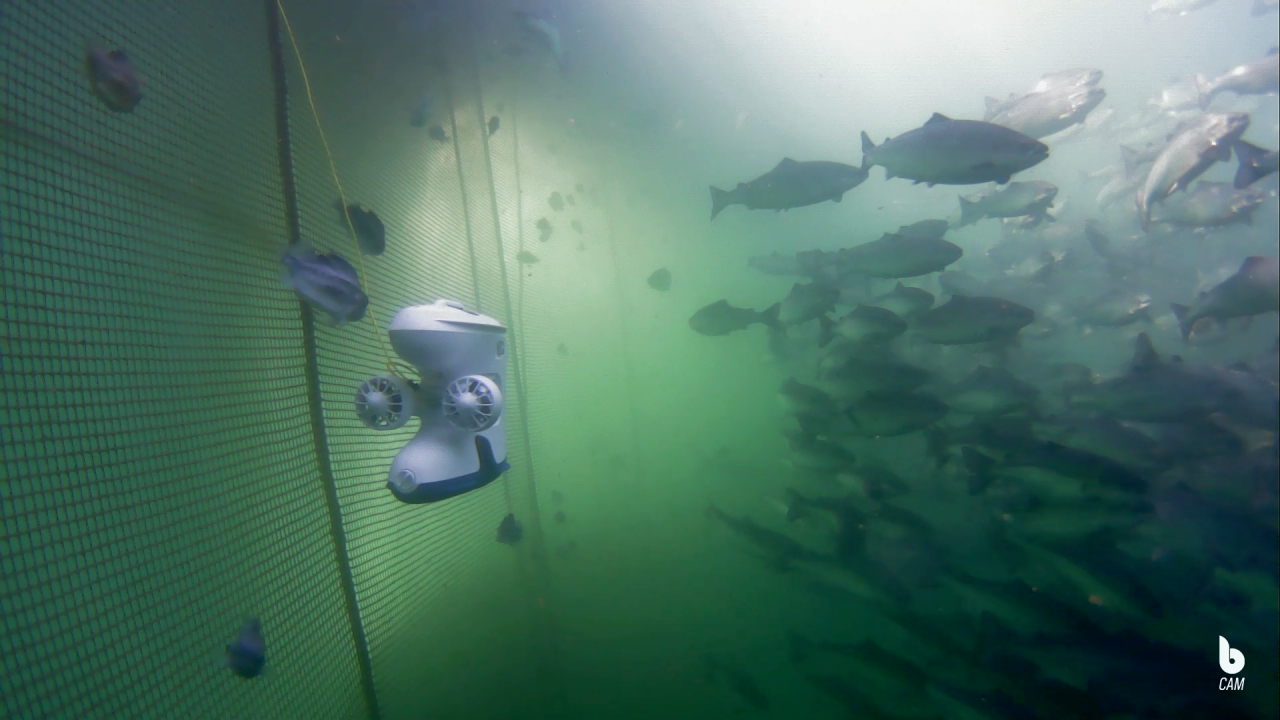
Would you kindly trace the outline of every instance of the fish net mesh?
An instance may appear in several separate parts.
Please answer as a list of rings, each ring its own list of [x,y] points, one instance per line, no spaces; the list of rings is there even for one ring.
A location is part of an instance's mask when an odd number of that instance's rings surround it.
[[[279,258],[287,243],[286,204],[279,166],[266,6],[261,0],[119,4],[18,0],[0,4],[0,451],[0,716],[18,718],[307,718],[507,716],[547,692],[548,645],[539,558],[541,543],[532,459],[555,442],[523,413],[550,400],[547,389],[523,395],[511,362],[504,388],[509,472],[488,487],[437,506],[403,506],[385,488],[386,468],[417,427],[377,433],[360,424],[351,401],[360,382],[385,371],[386,360],[370,321],[334,328],[318,324],[314,351],[305,341],[298,301],[281,283]],[[347,2],[286,3],[346,199],[374,208],[387,226],[387,252],[364,260],[364,285],[381,332],[398,308],[446,297],[503,321],[527,376],[557,362],[553,331],[567,308],[538,300],[516,259],[539,216],[519,210],[516,137],[509,127],[488,139],[483,83],[468,47],[454,49],[461,61],[436,69],[390,11],[340,19]],[[337,192],[288,35],[284,37],[292,154],[303,239],[355,262],[357,249],[335,206]],[[86,45],[127,51],[143,82],[143,101],[132,114],[111,113],[88,90],[83,59]],[[304,367],[313,350],[320,370],[320,403],[357,605],[354,619],[344,603],[342,566],[313,428]],[[262,618],[268,672],[252,682],[235,678],[220,653],[249,615]],[[407,101],[425,84],[452,97],[437,116],[452,139],[440,144],[407,122]],[[510,511],[525,525],[525,544],[515,551],[494,541],[497,524]],[[367,640],[373,688],[362,679],[357,626]],[[552,178],[525,177],[527,193],[547,196],[540,183],[565,182],[563,169]],[[549,331],[526,339],[522,322]]]

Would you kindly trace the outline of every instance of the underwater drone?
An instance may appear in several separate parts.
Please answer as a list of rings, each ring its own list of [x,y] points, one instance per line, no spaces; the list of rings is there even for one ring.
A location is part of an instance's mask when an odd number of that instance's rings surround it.
[[[356,413],[368,427],[385,432],[403,427],[414,414],[422,421],[419,430],[394,459],[388,475],[388,488],[397,499],[412,504],[437,502],[483,487],[508,470],[503,421],[506,352],[505,329],[496,319],[468,311],[458,302],[439,298],[434,304],[402,308],[389,324],[390,343],[397,354],[417,369],[422,382],[415,382],[392,374],[374,377],[361,384],[355,396]]]

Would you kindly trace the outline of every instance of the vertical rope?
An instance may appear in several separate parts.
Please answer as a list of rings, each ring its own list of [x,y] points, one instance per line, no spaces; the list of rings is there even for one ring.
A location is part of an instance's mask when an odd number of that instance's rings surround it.
[[[523,210],[523,193],[519,159],[519,131],[517,107],[516,103],[512,101],[510,114],[513,148],[513,162],[516,197],[517,235],[518,253],[525,251],[524,239]],[[517,297],[517,314],[516,323],[517,327],[524,328],[525,271],[517,265],[518,278]],[[520,346],[520,354],[521,358],[527,357],[524,344],[524,335],[521,331],[518,335]],[[522,371],[526,369],[522,366]]]
[[[446,71],[444,75],[444,83],[447,105],[448,103],[451,129],[451,137],[455,155],[456,170],[458,178],[470,266],[472,276],[474,309],[478,312],[483,312],[478,267],[475,249],[463,168],[454,101],[450,73]]]
[[[628,339],[629,331],[627,319],[629,314],[627,299],[624,292],[625,280],[622,275],[619,259],[618,243],[615,236],[613,219],[616,206],[615,189],[611,184],[608,189],[608,199],[605,206],[606,232],[615,278],[614,285],[619,303],[618,324],[621,357],[629,398],[637,398],[635,376]],[[640,434],[642,425],[638,419],[635,402],[627,402],[628,412],[632,428],[631,433],[632,448],[637,459],[645,457],[641,452]],[[617,163],[611,163],[607,166],[617,167]]]
[[[299,302],[305,354],[305,377],[310,418],[317,461],[326,499],[345,604],[350,624],[361,675],[362,690],[371,720],[380,718],[368,645],[361,620],[333,470],[329,454],[321,400],[321,389],[314,315],[307,303]],[[278,157],[289,240],[290,246],[301,242],[300,218],[292,160],[286,71],[282,43],[279,9],[274,0],[265,0],[271,65],[275,83],[275,107]]]
[[[481,132],[489,188],[490,206],[494,227],[505,310],[514,342],[510,343],[513,381],[515,388],[522,421],[520,425],[524,447],[524,454],[532,497],[531,512],[533,524],[538,528],[537,537],[539,555],[545,556],[541,527],[540,512],[536,490],[528,427],[527,399],[524,388],[521,360],[523,356],[523,329],[515,323],[505,256],[505,249],[502,237],[489,139],[487,131]],[[485,110],[481,90],[478,66],[473,63],[475,75],[477,110],[481,127],[486,128]],[[508,492],[508,506],[511,498]]]
[[[478,116],[489,188],[490,205],[497,247],[502,291],[506,314],[512,321],[513,342],[509,344],[512,354],[513,378],[521,420],[520,426],[530,499],[531,525],[536,528],[534,587],[540,603],[535,608],[535,630],[540,631],[539,652],[550,662],[540,662],[538,666],[546,711],[552,711],[552,717],[562,715],[565,692],[562,685],[563,675],[560,671],[558,633],[552,614],[545,607],[542,600],[547,594],[547,549],[536,485],[529,427],[530,418],[524,381],[525,375],[522,363],[524,348],[523,317],[516,324],[512,303],[509,278],[501,229],[496,188],[475,38],[471,38],[471,55]],[[523,209],[519,184],[519,148],[514,119],[516,112],[512,104],[513,153],[517,180],[517,234],[519,245],[523,247]],[[522,290],[524,272],[517,266]]]
[[[359,246],[359,242],[348,207],[347,199],[338,175],[330,147],[324,132],[315,103],[302,55],[281,0],[276,0],[275,4],[295,55],[306,96],[316,127],[340,200],[343,215],[348,229],[351,246],[359,268],[359,277],[367,280],[368,276],[363,260],[364,255]],[[389,373],[412,377],[413,369],[401,362],[393,361],[376,315],[375,308],[371,305],[366,308],[365,315],[382,352],[385,367]],[[405,374],[404,370],[410,370],[409,374]]]

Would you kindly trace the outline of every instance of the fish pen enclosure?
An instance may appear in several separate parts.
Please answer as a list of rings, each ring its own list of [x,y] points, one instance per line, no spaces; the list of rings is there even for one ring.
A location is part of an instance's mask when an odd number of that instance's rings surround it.
[[[0,0],[0,720],[313,720],[976,717],[1277,719],[1280,585],[1280,344],[1278,340],[1280,76],[1275,0],[898,1],[777,0]]]
[[[0,279],[0,443],[0,713],[7,718],[336,718],[505,717],[555,710],[559,681],[535,473],[560,442],[536,419],[554,411],[556,330],[570,323],[615,345],[619,312],[607,235],[599,234],[594,277],[568,297],[535,290],[573,282],[525,261],[539,241],[538,215],[521,201],[570,187],[568,164],[523,141],[541,122],[512,96],[485,78],[481,57],[489,19],[478,3],[444,31],[352,3],[274,1],[96,3],[11,0],[0,4]],[[355,388],[393,363],[386,326],[399,309],[448,297],[507,326],[507,473],[478,491],[435,505],[400,504],[386,488],[387,468],[417,426],[376,433],[363,425],[352,407]],[[385,223],[386,251],[356,263],[369,302],[362,321],[331,327],[281,282],[281,255],[294,242],[359,259],[354,234],[335,205],[340,198],[373,208]],[[137,108],[114,108],[91,92],[85,53],[116,51],[140,82]],[[247,682],[228,671],[222,653],[246,617],[260,617],[267,661],[263,676]],[[496,527],[509,512],[525,526],[524,542],[515,548],[495,542]],[[431,87],[435,103],[422,123],[404,100]],[[579,207],[584,222],[603,232],[605,209]],[[595,432],[617,432],[621,422],[606,412],[596,419]]]

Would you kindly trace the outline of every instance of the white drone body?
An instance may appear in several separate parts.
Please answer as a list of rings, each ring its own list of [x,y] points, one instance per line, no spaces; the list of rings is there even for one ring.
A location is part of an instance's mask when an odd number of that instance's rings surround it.
[[[505,430],[502,416],[506,360],[505,328],[495,319],[465,310],[458,302],[441,299],[432,304],[408,307],[399,311],[388,326],[391,344],[398,355],[417,369],[422,380],[421,386],[396,376],[377,376],[362,384],[355,397],[356,411],[365,424],[376,430],[392,430],[403,426],[413,414],[421,419],[420,429],[393,461],[388,476],[388,488],[397,499],[410,504],[438,502],[484,486],[510,468],[506,460]]]

